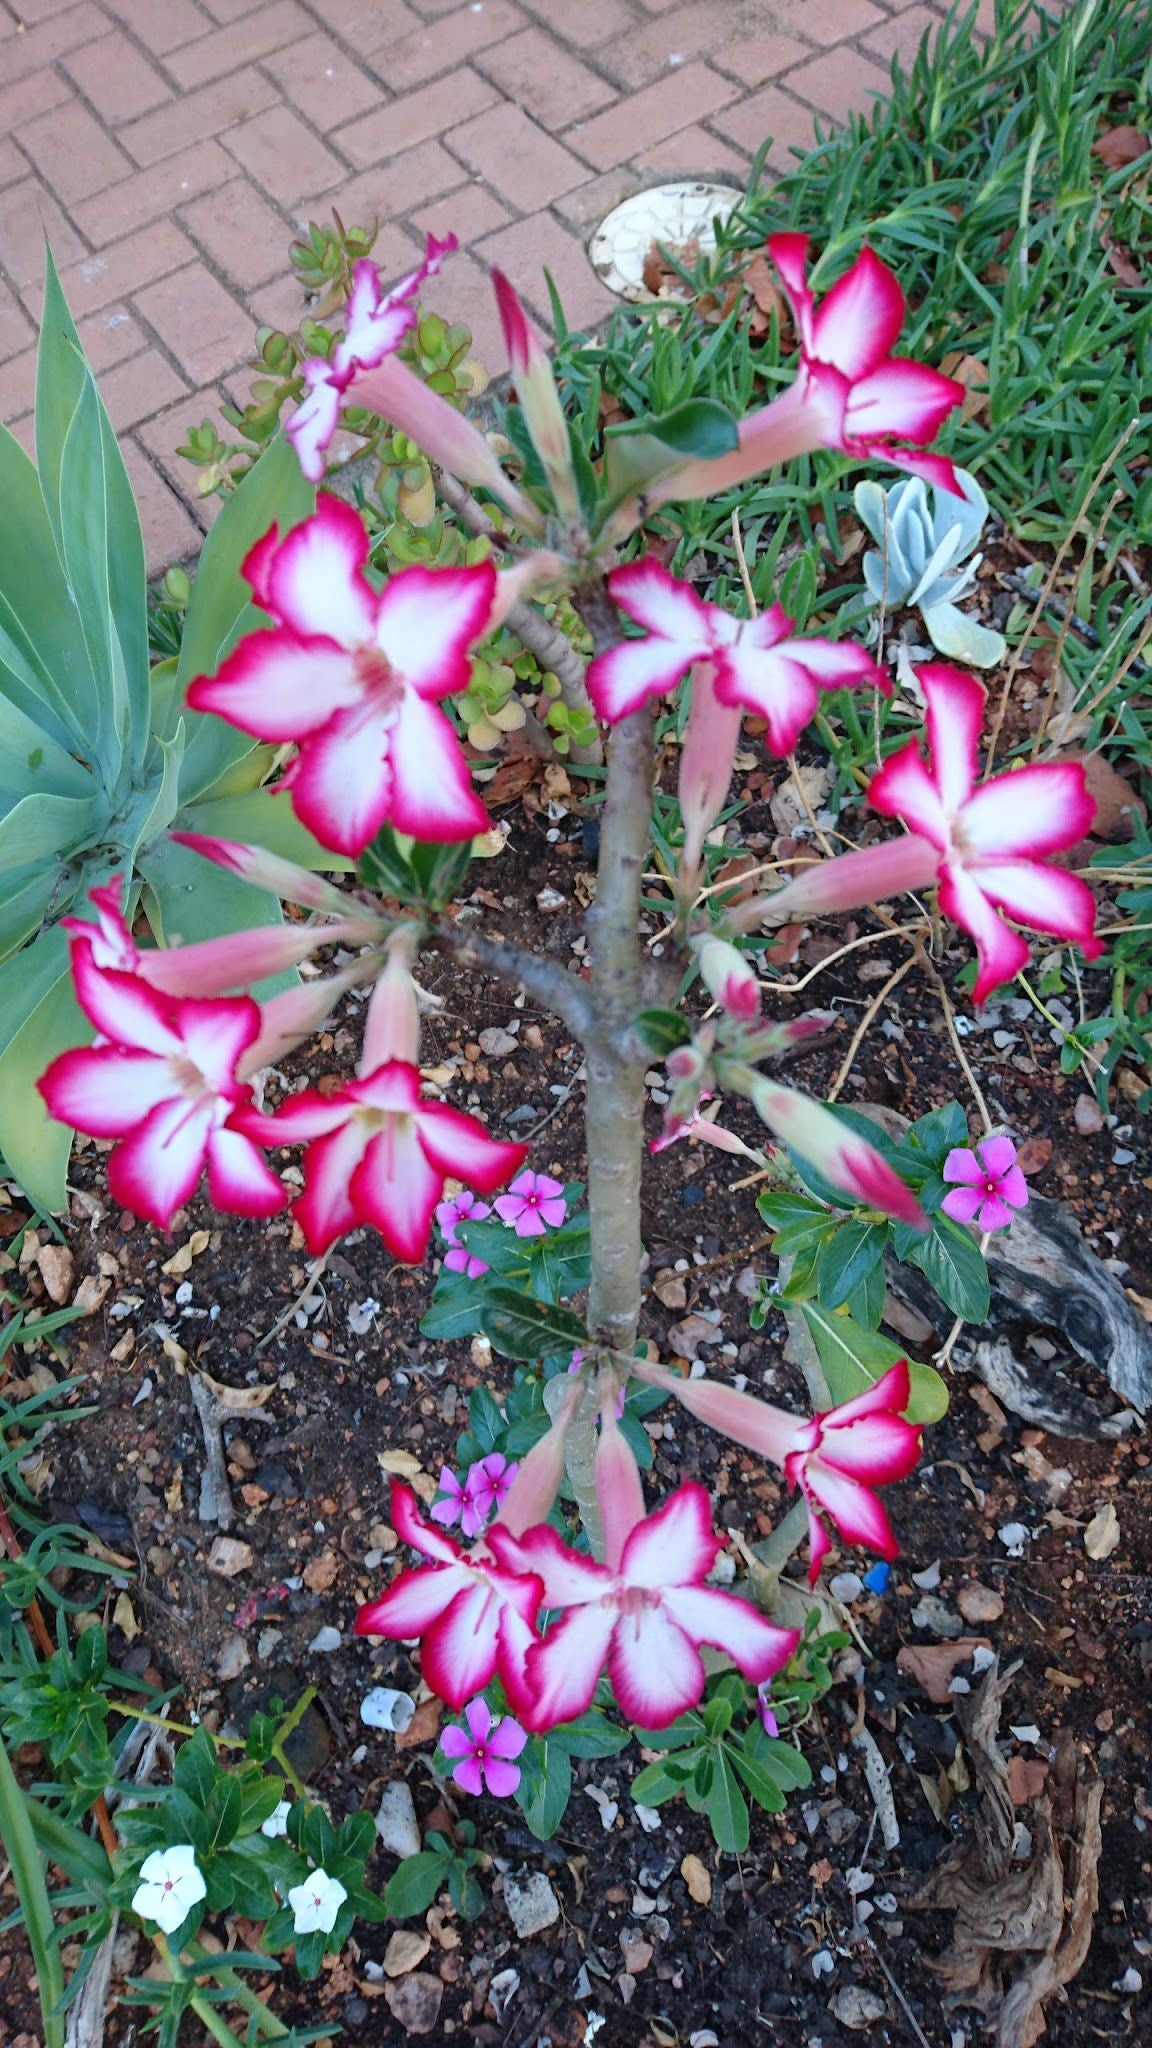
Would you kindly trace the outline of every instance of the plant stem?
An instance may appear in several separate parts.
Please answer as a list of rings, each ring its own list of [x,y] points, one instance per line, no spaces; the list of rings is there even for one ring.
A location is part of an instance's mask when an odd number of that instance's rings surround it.
[[[565,970],[556,960],[536,955],[523,948],[487,936],[449,918],[438,918],[431,924],[431,946],[454,953],[464,967],[472,967],[524,988],[532,998],[562,1018],[577,1037],[585,1037],[591,1022],[591,1006],[585,984]]]
[[[543,670],[554,672],[560,684],[561,700],[569,710],[582,714],[587,721],[595,720],[585,682],[586,663],[562,631],[525,602],[518,602],[509,609],[505,624],[527,650],[534,655]],[[507,540],[465,486],[445,471],[437,472],[437,487],[441,496],[469,531],[507,545]],[[569,759],[576,765],[600,765],[604,756],[598,733],[594,741],[583,747],[573,746]]]
[[[64,2024],[56,2012],[65,1992],[63,1971],[43,1862],[24,1795],[11,1766],[5,1745],[0,1739],[0,1827],[21,1912],[36,1975],[46,2048],[64,2048]]]

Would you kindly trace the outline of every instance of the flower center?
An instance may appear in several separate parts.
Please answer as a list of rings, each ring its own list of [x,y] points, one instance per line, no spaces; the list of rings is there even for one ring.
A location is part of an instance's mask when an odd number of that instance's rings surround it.
[[[203,1073],[188,1055],[174,1055],[168,1058],[168,1068],[177,1091],[193,1100],[207,1093],[214,1092]]]
[[[647,1610],[657,1608],[660,1604],[659,1593],[651,1589],[637,1586],[628,1585],[619,1587],[605,1595],[601,1604],[611,1604],[623,1616],[638,1616]]]
[[[985,1193],[991,1196],[998,1194],[998,1183],[995,1178],[987,1177],[983,1184]]]
[[[372,698],[377,710],[398,709],[403,697],[404,684],[382,650],[371,644],[365,644],[358,648],[355,657],[355,668],[357,680],[365,694]]]

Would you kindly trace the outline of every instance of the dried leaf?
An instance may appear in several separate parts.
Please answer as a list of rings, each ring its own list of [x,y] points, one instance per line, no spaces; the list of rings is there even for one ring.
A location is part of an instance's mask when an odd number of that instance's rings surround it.
[[[433,1697],[419,1703],[407,1728],[395,1732],[395,1744],[398,1749],[415,1748],[434,1741],[438,1733],[443,1711],[443,1702]],[[432,1825],[430,1817],[427,1825]]]
[[[237,1413],[249,1412],[262,1408],[273,1393],[274,1387],[270,1384],[239,1388],[228,1386],[202,1371],[199,1377],[219,1404]]]
[[[977,1649],[991,1649],[988,1640],[982,1637],[961,1637],[954,1640],[930,1645],[906,1644],[898,1651],[897,1668],[913,1677],[934,1704],[949,1704],[954,1696],[949,1693],[950,1681],[959,1668],[970,1661]]]
[[[1089,1557],[1096,1561],[1106,1560],[1115,1551],[1121,1541],[1121,1529],[1115,1505],[1109,1502],[1099,1508],[1084,1533],[1084,1546]]]
[[[1152,146],[1152,139],[1140,129],[1130,124],[1122,124],[1103,131],[1092,146],[1091,154],[1099,159],[1109,169],[1121,168],[1140,159]]]
[[[410,1452],[400,1449],[391,1449],[377,1453],[378,1462],[383,1469],[393,1475],[410,1479],[421,1471],[421,1461]]]
[[[965,422],[983,415],[987,410],[990,397],[988,367],[977,358],[965,352],[953,351],[943,358],[940,366],[943,373],[961,384],[965,392],[961,407],[961,419]]]
[[[140,1632],[130,1597],[126,1591],[120,1591],[113,1608],[113,1621],[123,1634],[129,1643],[133,1642]]]
[[[181,1246],[160,1269],[165,1275],[180,1276],[190,1271],[193,1260],[206,1250],[210,1242],[211,1234],[208,1230],[201,1229],[193,1232],[185,1244]]]
[[[706,1907],[710,1904],[712,1896],[712,1876],[698,1855],[690,1853],[683,1858],[680,1867],[680,1871],[691,1897],[695,1903]]]
[[[67,1247],[50,1242],[39,1247],[36,1262],[48,1294],[53,1303],[60,1307],[70,1300],[74,1276],[74,1261],[72,1253]]]
[[[416,1969],[429,1953],[431,1946],[431,1938],[426,1932],[397,1928],[390,1937],[383,1961],[384,1973],[390,1978],[401,1977]]]

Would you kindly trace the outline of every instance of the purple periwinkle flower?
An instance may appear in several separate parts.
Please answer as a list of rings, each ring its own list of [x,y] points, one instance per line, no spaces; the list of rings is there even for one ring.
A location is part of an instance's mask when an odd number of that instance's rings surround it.
[[[516,1234],[521,1237],[543,1235],[548,1228],[557,1228],[565,1221],[567,1206],[562,1183],[546,1175],[525,1170],[512,1182],[508,1193],[497,1198],[494,1207],[501,1220],[514,1227]]]
[[[517,1461],[509,1462],[502,1453],[491,1453],[471,1466],[467,1476],[467,1487],[484,1527],[493,1514],[498,1512],[519,1468]]]
[[[443,1729],[439,1744],[444,1755],[455,1760],[450,1776],[467,1792],[477,1795],[486,1788],[495,1797],[507,1797],[516,1792],[522,1772],[514,1761],[524,1749],[527,1739],[525,1731],[513,1717],[506,1715],[494,1722],[489,1707],[481,1695],[468,1703],[464,1711],[465,1727],[454,1724]]]
[[[448,1248],[445,1254],[444,1265],[448,1270],[462,1272],[469,1278],[476,1278],[490,1270],[487,1263],[468,1250],[456,1237],[456,1226],[461,1222],[469,1220],[483,1220],[491,1214],[491,1205],[480,1200],[469,1190],[463,1189],[456,1195],[446,1199],[437,1205],[435,1215],[444,1243]]]
[[[956,1183],[942,1203],[943,1212],[961,1223],[974,1223],[983,1232],[1001,1229],[1011,1224],[1013,1211],[1023,1209],[1028,1203],[1027,1183],[1017,1163],[1016,1147],[1009,1137],[1000,1135],[982,1140],[975,1149],[955,1148],[948,1153],[943,1172],[944,1181]]]
[[[476,1537],[486,1524],[489,1514],[479,1506],[473,1486],[473,1474],[479,1470],[479,1466],[472,1466],[464,1482],[460,1481],[453,1471],[446,1466],[441,1468],[439,1479],[439,1491],[442,1497],[434,1502],[429,1511],[431,1519],[444,1527],[453,1527],[459,1522],[462,1534],[469,1539]]]

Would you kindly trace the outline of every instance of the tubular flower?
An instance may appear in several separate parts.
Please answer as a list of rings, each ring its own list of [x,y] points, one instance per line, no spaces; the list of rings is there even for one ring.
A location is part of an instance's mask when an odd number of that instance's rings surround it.
[[[229,1121],[251,1099],[250,1090],[236,1079],[237,1065],[261,1032],[260,1009],[250,998],[210,1000],[168,998],[131,973],[98,968],[86,941],[73,946],[73,973],[78,1003],[104,1042],[63,1052],[37,1083],[51,1115],[95,1137],[119,1139],[108,1160],[108,1184],[117,1202],[162,1228],[192,1195],[206,1167],[210,1199],[217,1208],[254,1216],[269,1216],[284,1206],[287,1194],[253,1142]]]
[[[1012,1211],[1023,1209],[1028,1203],[1028,1186],[1017,1161],[1016,1146],[1005,1134],[984,1139],[975,1149],[953,1148],[945,1159],[943,1180],[954,1184],[940,1206],[947,1215],[965,1224],[974,1222],[984,1232],[1005,1228],[1012,1223]]]
[[[325,846],[355,857],[385,823],[426,842],[468,840],[487,828],[487,815],[472,786],[467,761],[438,700],[466,688],[470,677],[469,646],[487,630],[497,578],[491,562],[451,568],[406,567],[377,593],[363,574],[371,543],[361,519],[353,507],[322,493],[315,514],[281,538],[275,525],[249,553],[243,568],[258,603],[278,623],[244,638],[213,677],[199,677],[189,688],[188,701],[275,745],[296,742],[300,751],[282,780],[299,818]]]
[[[492,280],[517,398],[549,484],[557,512],[566,520],[575,521],[580,518],[580,504],[567,425],[547,355],[513,287],[501,271],[493,268]]]
[[[711,996],[730,1015],[746,1023],[758,1017],[760,1009],[760,985],[751,960],[727,941],[713,933],[692,942],[700,975]]]
[[[913,1192],[874,1147],[820,1103],[757,1074],[748,1090],[755,1109],[779,1140],[811,1164],[833,1187],[856,1200],[920,1229],[928,1228],[928,1219]]]
[[[424,261],[389,292],[384,292],[377,265],[367,258],[353,267],[353,284],[345,312],[345,333],[328,358],[310,358],[303,367],[307,394],[284,428],[295,448],[304,474],[315,483],[324,478],[324,455],[335,432],[348,389],[358,373],[377,366],[399,346],[416,322],[416,300],[426,279],[437,274],[446,256],[457,248],[456,236],[450,235],[441,241],[428,236]]]
[[[535,1639],[532,1627],[542,1599],[542,1584],[529,1567],[507,1566],[490,1550],[491,1536],[466,1553],[453,1539],[423,1520],[412,1492],[394,1479],[391,1484],[391,1513],[398,1537],[430,1561],[425,1567],[402,1570],[383,1597],[364,1606],[357,1613],[355,1632],[403,1641],[421,1639],[421,1669],[427,1684],[457,1712],[487,1685],[498,1671],[510,1697],[523,1690],[524,1660]]]
[[[865,1546],[892,1560],[899,1550],[884,1507],[871,1489],[907,1476],[920,1458],[921,1428],[903,1419],[911,1395],[907,1362],[901,1359],[862,1395],[804,1420],[754,1397],[709,1379],[686,1380],[654,1363],[637,1359],[633,1364],[635,1375],[669,1392],[698,1419],[783,1469],[791,1484],[800,1486],[809,1508],[810,1582],[815,1583],[831,1542],[820,1516],[824,1512],[847,1541]]]
[[[725,804],[734,770],[742,713],[740,707],[721,703],[715,692],[715,671],[711,662],[699,662],[691,670],[689,715],[680,761],[678,792],[684,839],[678,878],[679,893],[690,898],[697,887],[708,832],[713,828]]]
[[[997,987],[1013,979],[1029,958],[1028,944],[1002,919],[1001,911],[1032,928],[1078,944],[1090,960],[1103,949],[1094,935],[1095,903],[1085,882],[1054,865],[1045,857],[1076,843],[1089,829],[1096,810],[1080,763],[1034,764],[1000,774],[977,786],[978,744],[986,693],[975,678],[945,664],[931,664],[918,671],[927,704],[927,732],[931,765],[926,765],[913,741],[891,756],[872,780],[868,799],[883,815],[901,817],[916,838],[935,849],[941,908],[975,939],[980,967],[972,995],[977,1006]]]
[[[536,1733],[578,1716],[590,1706],[604,1664],[626,1718],[646,1728],[664,1727],[700,1700],[706,1679],[698,1645],[718,1647],[755,1684],[777,1673],[796,1650],[799,1632],[775,1627],[745,1601],[703,1585],[721,1546],[712,1530],[707,1492],[695,1483],[682,1484],[658,1511],[638,1523],[627,1537],[616,1569],[570,1551],[548,1524],[538,1526],[517,1540],[496,1523],[486,1539],[505,1568],[537,1575],[546,1608],[568,1610],[529,1655],[508,1692],[516,1713]]]
[[[886,679],[865,650],[850,643],[791,637],[794,623],[778,604],[751,620],[741,620],[704,600],[650,556],[613,569],[607,578],[610,594],[627,617],[645,629],[646,638],[623,640],[591,662],[587,677],[589,693],[600,716],[615,724],[653,697],[670,691],[696,662],[712,664],[712,686],[718,705],[748,709],[767,721],[771,749],[781,757],[791,752],[800,731],[814,717],[821,689],[837,689],[866,681],[886,690]]]
[[[392,1059],[327,1096],[309,1089],[287,1099],[273,1116],[247,1109],[238,1113],[234,1127],[264,1145],[306,1143],[304,1194],[292,1205],[310,1250],[318,1256],[345,1232],[365,1223],[377,1229],[395,1258],[416,1264],[426,1253],[434,1215],[448,1177],[466,1181],[486,1194],[505,1183],[526,1158],[527,1146],[492,1139],[474,1117],[421,1096],[419,1069],[408,1061]]]

